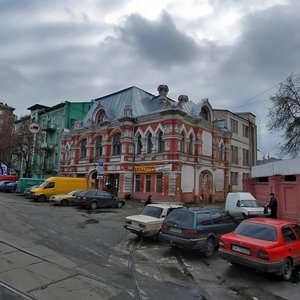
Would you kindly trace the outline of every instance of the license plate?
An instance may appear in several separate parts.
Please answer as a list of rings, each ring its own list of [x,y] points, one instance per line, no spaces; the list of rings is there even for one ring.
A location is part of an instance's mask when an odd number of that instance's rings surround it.
[[[172,228],[169,228],[170,233],[171,232],[178,233],[182,233],[182,229],[174,228],[170,227]]]
[[[250,255],[250,250],[245,248],[234,245],[232,245],[232,250],[238,252],[245,254]]]

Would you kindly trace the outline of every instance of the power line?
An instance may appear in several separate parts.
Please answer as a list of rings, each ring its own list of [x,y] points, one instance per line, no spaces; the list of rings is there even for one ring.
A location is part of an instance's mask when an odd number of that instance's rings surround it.
[[[282,81],[265,90],[250,98],[246,100],[245,101],[245,102],[249,102],[254,99],[262,95],[276,87],[286,81],[286,79]],[[229,108],[230,110],[236,108],[247,106],[251,103],[245,103],[247,104],[238,105],[240,106],[235,106],[231,108]],[[266,99],[262,100],[254,101],[250,104],[256,103],[269,101],[269,99]],[[299,72],[292,76],[296,76],[300,75],[300,72]]]

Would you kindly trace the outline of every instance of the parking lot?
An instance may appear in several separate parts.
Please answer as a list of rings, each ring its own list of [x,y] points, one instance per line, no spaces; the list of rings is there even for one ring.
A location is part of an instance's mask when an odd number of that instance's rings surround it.
[[[16,194],[0,193],[1,216],[0,221],[0,280],[38,299],[278,299],[297,299],[300,291],[297,275],[291,282],[283,282],[280,278],[265,275],[250,269],[231,265],[220,258],[216,251],[209,259],[194,250],[174,249],[167,244],[149,239],[139,239],[133,234],[128,232],[123,228],[125,216],[139,213],[144,205],[136,201],[128,201],[124,207],[119,209],[115,208],[99,209],[92,211],[75,207],[63,207],[53,206],[48,203],[36,203]]]

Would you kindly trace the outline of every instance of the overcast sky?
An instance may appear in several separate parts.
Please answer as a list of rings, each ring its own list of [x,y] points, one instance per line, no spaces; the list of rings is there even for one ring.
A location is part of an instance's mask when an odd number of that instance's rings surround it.
[[[187,94],[190,100],[197,102],[204,98],[208,98],[213,108],[222,108],[234,111],[249,111],[257,116],[258,134],[258,146],[261,152],[276,156],[280,139],[269,133],[265,126],[270,105],[269,96],[276,92],[276,84],[284,80],[292,73],[300,73],[300,1],[292,0],[117,0],[53,0],[49,1],[35,0],[0,0],[0,101],[16,108],[15,115],[22,116],[28,114],[27,107],[37,103],[51,106],[64,101],[88,101],[120,90],[132,86],[136,86],[156,95],[158,85],[167,84],[170,90],[168,96],[176,101],[180,94]]]

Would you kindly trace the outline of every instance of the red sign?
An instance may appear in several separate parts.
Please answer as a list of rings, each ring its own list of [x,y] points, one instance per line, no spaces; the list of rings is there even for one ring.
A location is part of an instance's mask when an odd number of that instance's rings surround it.
[[[29,126],[29,131],[34,134],[38,133],[40,130],[40,125],[37,123],[31,123]]]

